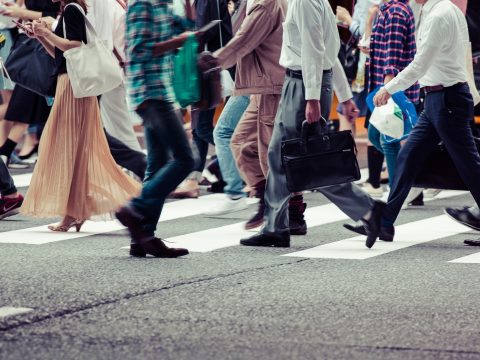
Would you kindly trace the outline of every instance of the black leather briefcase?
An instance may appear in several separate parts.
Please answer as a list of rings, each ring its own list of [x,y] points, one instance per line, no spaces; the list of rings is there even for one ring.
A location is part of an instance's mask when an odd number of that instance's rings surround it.
[[[356,181],[360,179],[360,172],[356,156],[356,146],[352,135],[350,131],[345,131],[326,133],[323,127],[318,125],[310,125],[305,120],[302,125],[301,134],[300,138],[282,141],[281,154],[283,166],[286,174],[287,184],[289,191],[296,192]]]
[[[423,166],[420,172],[416,177],[414,187],[439,189],[458,190],[468,190],[460,176],[451,158],[443,144],[439,144],[435,149],[428,157]],[[480,154],[480,139],[474,138],[477,148]]]

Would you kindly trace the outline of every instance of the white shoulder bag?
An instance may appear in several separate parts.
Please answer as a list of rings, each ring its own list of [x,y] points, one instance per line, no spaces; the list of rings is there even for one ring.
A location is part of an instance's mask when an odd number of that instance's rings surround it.
[[[71,5],[75,6],[81,11],[84,16],[87,32],[87,44],[82,43],[80,47],[71,49],[64,52],[64,56],[66,60],[67,71],[73,91],[74,97],[79,98],[98,96],[107,93],[120,85],[123,80],[123,74],[118,62],[113,53],[108,47],[107,42],[99,39],[98,38],[94,28],[90,22],[86,17],[83,8],[79,5],[75,3],[70,3],[65,8]],[[66,37],[66,32],[65,21],[63,21],[64,37]]]

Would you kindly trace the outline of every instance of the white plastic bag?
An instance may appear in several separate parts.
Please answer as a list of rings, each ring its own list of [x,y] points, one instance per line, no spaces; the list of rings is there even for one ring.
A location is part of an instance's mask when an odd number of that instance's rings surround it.
[[[223,70],[222,69],[221,74],[221,75],[222,97],[225,98],[233,95],[234,87],[235,85],[233,80],[228,70]]]
[[[394,101],[390,98],[385,106],[375,107],[369,120],[369,123],[375,127],[381,133],[388,136],[396,139],[400,139],[404,134],[404,121],[402,112],[400,108],[396,105]]]

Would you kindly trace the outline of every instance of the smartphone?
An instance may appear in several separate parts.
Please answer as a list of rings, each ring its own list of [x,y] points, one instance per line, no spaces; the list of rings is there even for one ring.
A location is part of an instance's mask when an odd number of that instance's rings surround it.
[[[197,32],[204,33],[211,29],[212,28],[220,23],[221,23],[222,20],[213,20],[201,28],[197,30]]]
[[[30,34],[34,34],[33,33],[32,29],[26,26],[18,21],[14,20],[11,21],[14,22],[18,28]]]

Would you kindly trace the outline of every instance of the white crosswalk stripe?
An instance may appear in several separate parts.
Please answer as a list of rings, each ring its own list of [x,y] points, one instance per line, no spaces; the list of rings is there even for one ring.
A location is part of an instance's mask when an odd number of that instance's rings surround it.
[[[465,232],[466,228],[451,221],[444,215],[408,223],[397,227],[397,232],[394,243],[378,241],[373,249],[365,249],[364,236],[359,236],[341,240],[304,250],[281,255],[287,257],[346,259],[354,260],[371,258],[423,243]],[[239,239],[251,236],[256,230],[250,231],[244,230],[245,221],[232,224],[184,234],[166,239],[170,246],[185,247],[192,252],[204,253],[239,245]],[[116,221],[97,222],[89,221],[85,224],[80,233],[54,233],[48,230],[46,226],[39,226],[0,233],[0,243],[39,245],[66,240],[72,240],[121,230],[125,228]],[[198,199],[188,199],[170,202],[165,205],[161,220],[165,221],[198,216],[204,213],[207,209],[214,208],[218,202],[223,199],[223,194],[204,195]],[[328,224],[344,221],[349,218],[333,204],[327,204],[306,209],[305,216],[309,229]],[[480,253],[450,261],[458,263],[480,263]],[[439,200],[466,194],[462,191],[443,191],[436,198],[425,201]],[[28,186],[32,174],[16,175],[14,180],[19,187]],[[248,199],[250,204],[256,203],[256,199]]]
[[[473,254],[456,259],[449,261],[451,263],[470,264],[479,264],[480,262],[480,252],[478,252]]]

